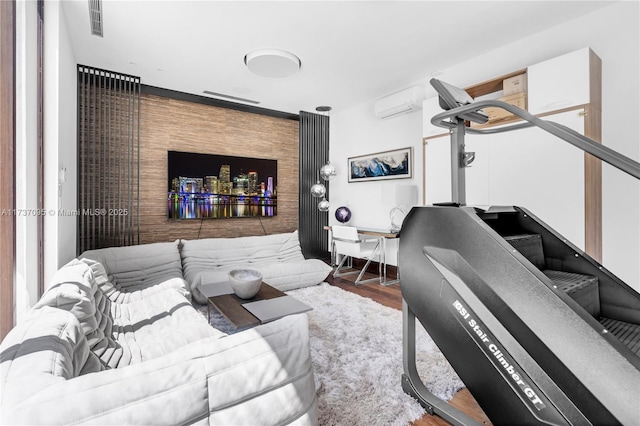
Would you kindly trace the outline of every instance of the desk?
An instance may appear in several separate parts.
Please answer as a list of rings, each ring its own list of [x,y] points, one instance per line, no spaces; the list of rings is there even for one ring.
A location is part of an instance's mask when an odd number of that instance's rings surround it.
[[[383,267],[383,279],[381,284],[385,286],[395,284],[399,282],[399,267],[397,266],[397,278],[393,280],[387,280],[386,248],[386,241],[389,239],[395,239],[399,238],[399,233],[386,230],[356,227],[358,233],[363,235],[372,236],[380,239],[382,248],[381,253],[381,260]],[[336,265],[335,253],[332,247],[331,254],[331,259],[332,267]],[[324,226],[324,230],[331,232],[331,226]],[[399,247],[398,252],[399,254]]]

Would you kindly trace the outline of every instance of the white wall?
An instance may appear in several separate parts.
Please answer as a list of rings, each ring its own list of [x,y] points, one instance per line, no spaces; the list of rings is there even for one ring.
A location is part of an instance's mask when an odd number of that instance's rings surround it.
[[[639,2],[617,2],[612,5],[565,24],[512,43],[501,48],[442,71],[436,76],[457,86],[469,86],[584,47],[591,47],[603,61],[603,143],[636,160],[640,159],[639,98],[640,6]],[[640,186],[638,182],[604,165],[603,170],[603,264],[635,289],[640,291]],[[419,119],[400,122],[401,118],[393,119],[387,123],[374,121],[372,104],[366,103],[343,112],[333,114],[331,120],[330,158],[337,165],[344,165],[348,156],[394,147],[397,139],[402,140],[420,131]],[[331,185],[332,213],[338,205],[337,201],[349,200],[354,214],[353,223],[359,226],[376,223],[380,226],[384,221],[379,212],[386,210],[375,197],[365,198],[360,192],[363,184],[346,184],[346,174],[343,181]],[[368,193],[382,192],[383,184],[370,183],[366,189]],[[423,193],[421,175],[413,179]],[[421,144],[416,146],[417,158],[422,154]],[[362,215],[376,219],[360,219]]]
[[[415,185],[421,188],[423,168],[422,163],[422,116],[420,110],[383,120],[374,117],[374,102],[370,101],[330,117],[330,160],[337,170],[337,176],[330,183],[330,196],[329,225],[336,224],[335,209],[341,206],[348,206],[353,214],[349,225],[366,228],[389,230],[391,224],[389,213],[395,204],[395,188],[400,185]],[[398,179],[348,183],[348,157],[357,156],[396,149],[413,147],[413,177],[409,179]],[[397,241],[391,240],[388,244],[387,262],[392,265],[397,265]]]
[[[44,108],[45,129],[44,136],[44,202],[47,213],[45,217],[44,242],[45,260],[44,270],[45,289],[56,270],[76,256],[76,217],[59,214],[63,210],[75,210],[77,205],[76,200],[76,144],[77,134],[76,119],[77,107],[76,84],[76,65],[66,27],[65,19],[59,1],[46,1],[45,6],[45,38],[44,53],[45,57]],[[66,183],[59,185],[59,170],[66,167]]]
[[[76,209],[75,179],[76,155],[76,66],[59,1],[49,1],[45,3],[44,46],[44,199],[45,208],[44,241],[45,260],[44,265],[45,287],[58,267],[75,257],[76,243],[76,228],[75,217],[66,217],[59,214],[60,209]],[[16,200],[17,208],[32,211],[37,210],[37,131],[38,109],[37,90],[38,82],[37,59],[37,2],[32,0],[17,2],[17,89]],[[37,219],[35,215],[17,216],[16,261],[16,317],[19,322],[23,315],[38,299],[38,269],[34,267],[38,254]],[[61,166],[67,167],[67,180],[59,198],[58,173]]]
[[[16,1],[16,19],[17,31],[16,56],[17,96],[16,111],[16,206],[17,210],[34,211],[37,206],[37,193],[34,189],[37,181],[37,6],[36,1]],[[17,215],[16,220],[16,318],[19,323],[24,313],[38,300],[37,269],[32,264],[37,255],[37,217],[33,215]]]
[[[60,8],[60,20],[59,81],[58,105],[59,111],[58,116],[59,120],[58,147],[58,170],[65,168],[65,182],[58,186],[58,207],[67,211],[77,211],[77,63],[73,53],[63,13]],[[77,216],[73,215],[58,215],[58,268],[76,257]],[[56,173],[53,179],[59,177]]]

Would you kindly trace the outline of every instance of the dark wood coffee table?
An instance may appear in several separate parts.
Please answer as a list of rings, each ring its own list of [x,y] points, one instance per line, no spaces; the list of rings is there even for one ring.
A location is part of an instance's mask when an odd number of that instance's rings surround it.
[[[284,292],[278,290],[263,282],[259,291],[253,299],[242,299],[234,294],[225,294],[208,298],[208,316],[210,319],[210,310],[212,306],[218,311],[236,328],[249,328],[261,324],[261,321],[244,308],[242,305],[246,303],[286,296]]]

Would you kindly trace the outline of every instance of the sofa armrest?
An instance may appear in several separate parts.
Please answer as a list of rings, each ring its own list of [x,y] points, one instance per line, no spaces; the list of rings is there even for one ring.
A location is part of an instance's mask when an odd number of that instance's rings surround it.
[[[317,406],[309,349],[308,324],[306,314],[298,314],[229,336],[203,339],[156,359],[122,368],[93,373],[67,380],[58,381],[16,402],[3,397],[1,412],[3,424],[65,424],[76,423],[99,424],[191,424],[195,423],[224,424],[256,424],[315,423]],[[12,387],[25,385],[16,381],[2,384],[5,396],[11,392]]]

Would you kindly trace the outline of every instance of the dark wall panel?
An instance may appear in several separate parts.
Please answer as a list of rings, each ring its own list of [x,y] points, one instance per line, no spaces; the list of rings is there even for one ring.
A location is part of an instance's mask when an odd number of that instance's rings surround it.
[[[301,172],[300,181],[301,188],[299,206],[300,237],[303,254],[308,258],[326,258],[328,253],[327,232],[323,229],[328,223],[328,212],[322,212],[318,210],[318,203],[321,199],[313,197],[310,192],[310,188],[318,179],[318,173],[321,167],[329,161],[329,116],[300,111],[300,132],[299,136],[300,150],[300,168]],[[324,184],[327,189],[327,198],[329,198],[329,184],[320,178],[320,182]]]

